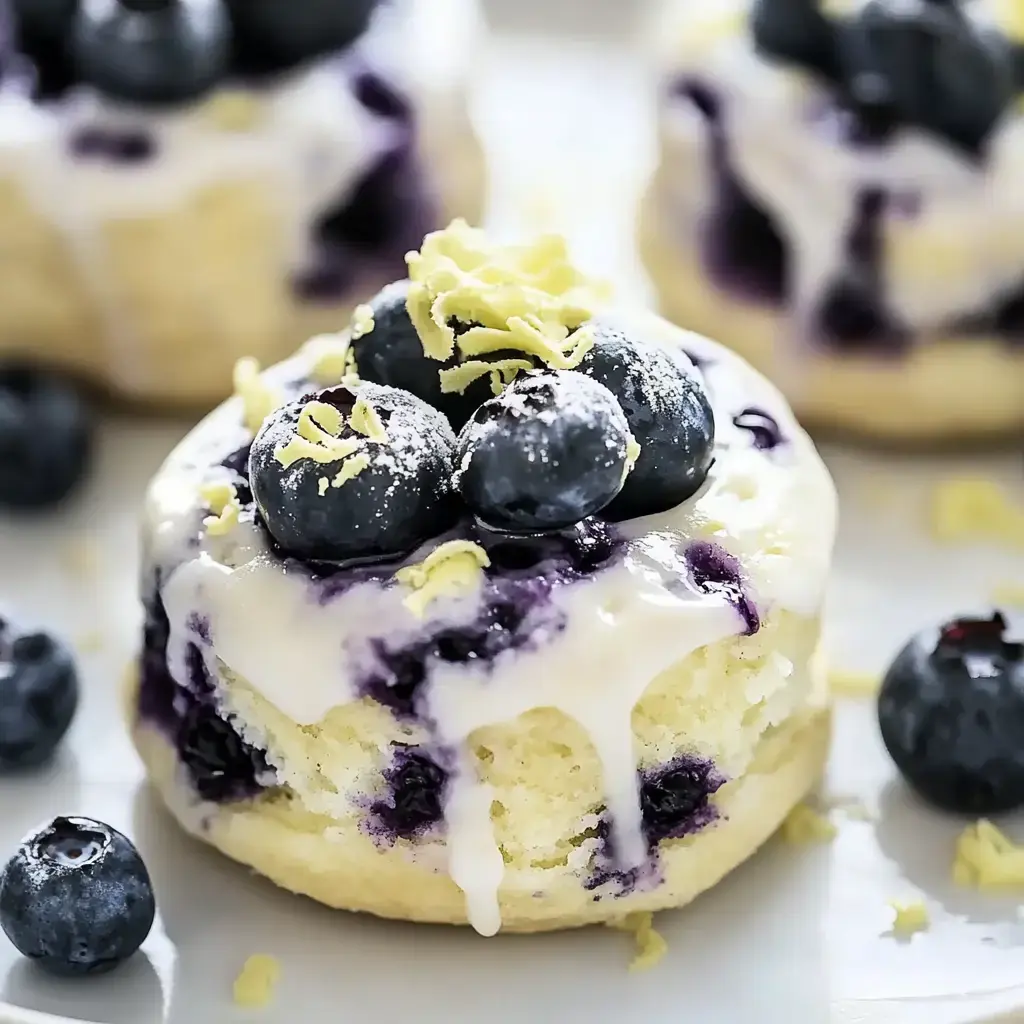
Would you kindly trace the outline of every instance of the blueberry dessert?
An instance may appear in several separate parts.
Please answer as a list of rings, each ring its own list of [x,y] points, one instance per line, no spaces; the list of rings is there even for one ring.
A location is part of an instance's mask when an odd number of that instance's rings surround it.
[[[688,327],[721,337],[780,383],[804,421],[870,438],[908,442],[1016,434],[1024,424],[1024,323],[1019,315],[1024,287],[1024,211],[1017,199],[1024,64],[1024,16],[1021,5],[990,0],[724,0],[718,3],[669,0],[657,55],[661,86],[662,158],[639,213],[642,248],[666,315]]]
[[[355,307],[404,270],[403,256],[429,231],[457,215],[478,217],[484,185],[483,155],[469,121],[465,96],[482,27],[477,0],[189,0],[8,0],[0,68],[0,220],[7,256],[0,292],[0,358],[41,360],[131,402],[207,408],[230,393],[232,366],[244,354],[272,364],[317,332],[342,326]]]
[[[828,714],[814,653],[835,525],[835,494],[823,463],[775,389],[734,354],[652,315],[612,309],[556,237],[518,246],[497,245],[458,219],[407,256],[408,275],[357,310],[348,331],[312,339],[291,359],[261,373],[250,361],[239,368],[237,395],[201,423],[169,458],[152,483],[144,526],[146,628],[130,705],[132,734],[152,781],[183,828],[281,885],[334,907],[411,920],[469,924],[482,934],[564,928],[688,903],[756,850],[814,783],[828,750]]]
[[[21,631],[7,619],[0,618],[0,771],[25,768],[43,763],[52,757],[72,722],[78,704],[79,688],[77,671],[70,653],[62,644],[45,633]]]
[[[52,973],[71,976],[106,973],[132,956],[147,938],[155,918],[155,901],[149,874],[137,850],[124,835],[103,822],[81,817],[56,817],[27,836],[0,873],[0,926],[19,952]]]
[[[993,815],[1024,807],[1024,639],[1015,637],[1001,612],[986,618],[961,618],[916,635],[901,650],[886,673],[878,699],[878,717],[883,740],[900,773],[919,794],[940,809],[976,816]]]

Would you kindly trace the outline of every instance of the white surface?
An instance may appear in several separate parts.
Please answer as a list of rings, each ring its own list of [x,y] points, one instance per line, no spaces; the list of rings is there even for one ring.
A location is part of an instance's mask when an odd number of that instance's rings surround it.
[[[0,1002],[104,1024],[226,1024],[256,1019],[272,1024],[408,1019],[425,1022],[572,1020],[700,1024],[959,1023],[1024,1005],[1024,921],[1018,900],[961,893],[948,882],[954,837],[963,824],[920,807],[902,788],[876,737],[871,702],[841,706],[828,792],[862,801],[878,818],[869,822],[838,818],[840,835],[832,845],[795,850],[776,842],[693,906],[656,920],[671,949],[651,974],[629,975],[630,939],[602,928],[554,936],[480,938],[471,932],[391,924],[331,912],[276,890],[181,835],[140,784],[140,769],[121,726],[116,692],[139,639],[133,543],[144,482],[187,426],[121,422],[105,424],[97,469],[85,493],[59,516],[28,522],[0,521],[0,608],[26,622],[43,624],[79,641],[98,631],[102,646],[81,656],[86,699],[57,764],[43,774],[0,780],[0,851],[6,853],[26,830],[53,813],[83,813],[106,820],[138,841],[154,877],[161,914],[142,955],[109,977],[68,983],[42,976],[0,937]],[[642,295],[631,239],[632,207],[652,146],[642,76],[625,54],[607,46],[508,39],[491,60],[478,111],[495,163],[496,228],[508,234],[550,225],[569,231],[583,261]],[[914,628],[983,605],[994,582],[1024,578],[1024,559],[991,549],[934,549],[922,529],[931,484],[966,469],[1002,477],[1024,498],[1020,454],[990,460],[882,458],[832,451],[844,512],[829,630],[834,661],[845,668],[880,669]],[[256,952],[279,955],[283,971],[275,1007],[255,1015],[231,1007],[231,983],[247,957]],[[929,904],[934,926],[906,944],[887,936],[887,900],[921,894]],[[94,547],[99,565],[93,573],[73,568],[83,544]],[[0,1008],[0,1021],[37,1022],[40,1017]],[[1024,820],[1002,823],[1024,839]],[[559,200],[564,214],[548,215]]]

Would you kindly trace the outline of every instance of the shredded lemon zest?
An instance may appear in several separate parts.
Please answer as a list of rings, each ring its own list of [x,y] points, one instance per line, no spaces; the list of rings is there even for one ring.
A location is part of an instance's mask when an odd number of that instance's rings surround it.
[[[430,604],[441,596],[467,592],[477,587],[482,580],[482,570],[490,565],[490,560],[485,550],[475,543],[465,540],[454,540],[445,543],[433,550],[422,562],[399,569],[394,576],[398,582],[412,590],[403,603],[419,618],[424,617]]]
[[[1024,845],[1018,845],[987,819],[982,819],[967,827],[958,837],[952,873],[954,881],[959,885],[981,889],[1024,888]]]
[[[203,525],[208,535],[215,536],[222,536],[227,534],[238,524],[241,510],[241,505],[235,488],[231,483],[223,482],[202,485],[199,495],[213,514],[203,519]]]
[[[373,441],[383,443],[388,442],[388,435],[380,416],[366,400],[360,398],[355,403],[349,422],[352,429]]]
[[[374,330],[374,313],[372,307],[366,304],[360,304],[355,309],[351,321],[350,332],[352,340],[357,340],[370,333]]]
[[[921,900],[914,901],[891,901],[889,905],[895,913],[892,928],[893,933],[900,937],[908,937],[918,932],[927,930],[930,925],[930,918],[927,907]]]
[[[234,392],[242,399],[244,420],[248,430],[255,435],[259,431],[267,417],[281,404],[282,398],[279,392],[265,381],[261,374],[259,361],[251,357],[243,357],[236,362],[233,375]]]
[[[342,438],[338,436],[345,423],[342,413],[334,406],[318,401],[311,401],[304,406],[297,421],[295,434],[287,442],[275,449],[275,458],[285,469],[304,458],[322,464],[328,464],[340,461],[357,452],[365,442],[362,438]]]

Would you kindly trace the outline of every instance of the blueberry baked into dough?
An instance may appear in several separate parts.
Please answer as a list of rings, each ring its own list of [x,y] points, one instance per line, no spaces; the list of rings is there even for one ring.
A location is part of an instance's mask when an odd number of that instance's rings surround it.
[[[886,441],[957,440],[1011,434],[1024,426],[1024,201],[1019,184],[1024,151],[1024,6],[1006,0],[675,0],[667,4],[657,35],[661,162],[642,206],[639,236],[666,315],[684,326],[719,337],[776,380],[804,421]]]
[[[4,0],[0,53],[0,356],[50,363],[131,401],[208,407],[230,394],[233,364],[246,353],[267,365],[287,356],[314,332],[339,329],[357,304],[404,271],[403,255],[456,214],[475,219],[482,207],[483,159],[467,115],[466,89],[482,28],[475,0],[70,0]]]
[[[730,351],[650,315],[602,305],[602,291],[569,264],[564,242],[551,236],[525,247],[498,247],[457,221],[409,255],[409,280],[385,289],[353,332],[314,339],[294,358],[263,373],[195,428],[159,471],[149,491],[144,530],[145,637],[138,678],[127,694],[132,731],[153,783],[184,828],[287,888],[336,907],[419,921],[469,923],[483,934],[565,928],[686,903],[745,859],[770,835],[819,775],[828,745],[828,715],[818,668],[819,618],[835,528],[835,495],[827,471],[776,390]]]

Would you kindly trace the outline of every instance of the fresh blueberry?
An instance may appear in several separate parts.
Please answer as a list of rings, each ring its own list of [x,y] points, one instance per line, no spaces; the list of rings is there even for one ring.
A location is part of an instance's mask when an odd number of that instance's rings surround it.
[[[91,415],[79,393],[62,379],[45,371],[20,364],[0,365],[0,507],[19,509],[39,508],[56,504],[67,496],[84,475],[91,454],[92,428]]]
[[[136,952],[149,934],[155,917],[155,901],[148,872],[137,850],[126,837],[106,824],[84,817],[57,817],[26,837],[0,876],[0,926],[20,952],[52,972],[67,975],[99,974],[112,969]]]
[[[595,323],[595,343],[577,369],[611,390],[625,414],[630,429],[642,452],[618,495],[602,513],[615,521],[666,511],[692,496],[704,482],[713,459],[715,431],[713,412],[698,375],[686,359],[656,344],[632,337],[608,324]]]
[[[284,70],[315,57],[346,48],[365,31],[378,0],[307,0],[290,4],[277,0],[227,0],[235,36],[236,66],[242,74],[266,74]]]
[[[869,134],[884,133],[896,124],[911,125],[934,133],[975,155],[1014,98],[1014,69],[1009,45],[1002,37],[968,17],[957,2],[927,2],[898,5],[884,0],[868,0],[856,17],[845,24],[839,39],[846,91],[855,110],[869,124]]]
[[[714,819],[716,813],[709,799],[724,783],[723,777],[716,772],[712,762],[694,756],[682,755],[668,763],[640,773],[640,797],[644,834],[651,846],[667,838],[676,838],[697,830]]]
[[[989,619],[961,618],[944,626],[918,634],[901,650],[885,675],[878,700],[878,717],[883,741],[900,772],[923,797],[942,809],[974,815],[991,815],[1024,806],[1024,643],[1007,639],[1007,623],[998,612]]]
[[[374,312],[374,329],[352,343],[360,379],[405,390],[443,413],[454,430],[460,430],[479,407],[493,396],[487,376],[479,378],[466,387],[464,393],[446,393],[442,391],[440,371],[455,366],[458,360],[457,353],[445,362],[434,360],[424,353],[422,343],[406,309],[409,281],[405,280],[389,285],[369,303]]]
[[[230,49],[230,25],[222,0],[82,0],[72,37],[71,51],[79,76],[113,99],[141,106],[162,106],[183,104],[201,97],[216,85],[228,72]]]
[[[189,707],[181,721],[177,739],[178,755],[197,793],[205,800],[215,802],[229,802],[250,797],[259,790],[269,772],[264,752],[246,743],[230,723],[221,718],[211,702],[195,701]]]
[[[838,65],[835,28],[822,12],[819,0],[756,0],[751,19],[751,29],[756,46],[765,55],[797,65],[832,80],[836,77]]]
[[[268,531],[286,553],[302,559],[325,561],[376,561],[403,555],[453,526],[458,514],[450,486],[455,438],[444,416],[409,393],[366,382],[354,390],[339,386],[285,405],[269,417],[253,443],[249,463],[250,486]],[[368,430],[359,418],[369,407],[381,430]],[[301,432],[319,439],[320,444],[302,443]],[[311,453],[291,460],[288,454],[297,448]]]
[[[0,619],[0,770],[38,765],[51,757],[70,725],[77,707],[79,688],[75,665],[67,649],[44,633],[17,634],[8,622]]]
[[[74,75],[68,53],[68,38],[79,0],[13,0],[12,7],[14,14],[18,49],[29,57],[36,72],[36,97],[43,100],[59,96],[73,83]]]
[[[631,436],[625,414],[612,393],[599,382],[578,372],[543,370],[521,375],[500,395],[483,404],[463,430],[458,441],[456,485],[466,504],[482,522],[496,529],[516,533],[543,532],[567,528],[604,509],[620,491],[629,466]]]

